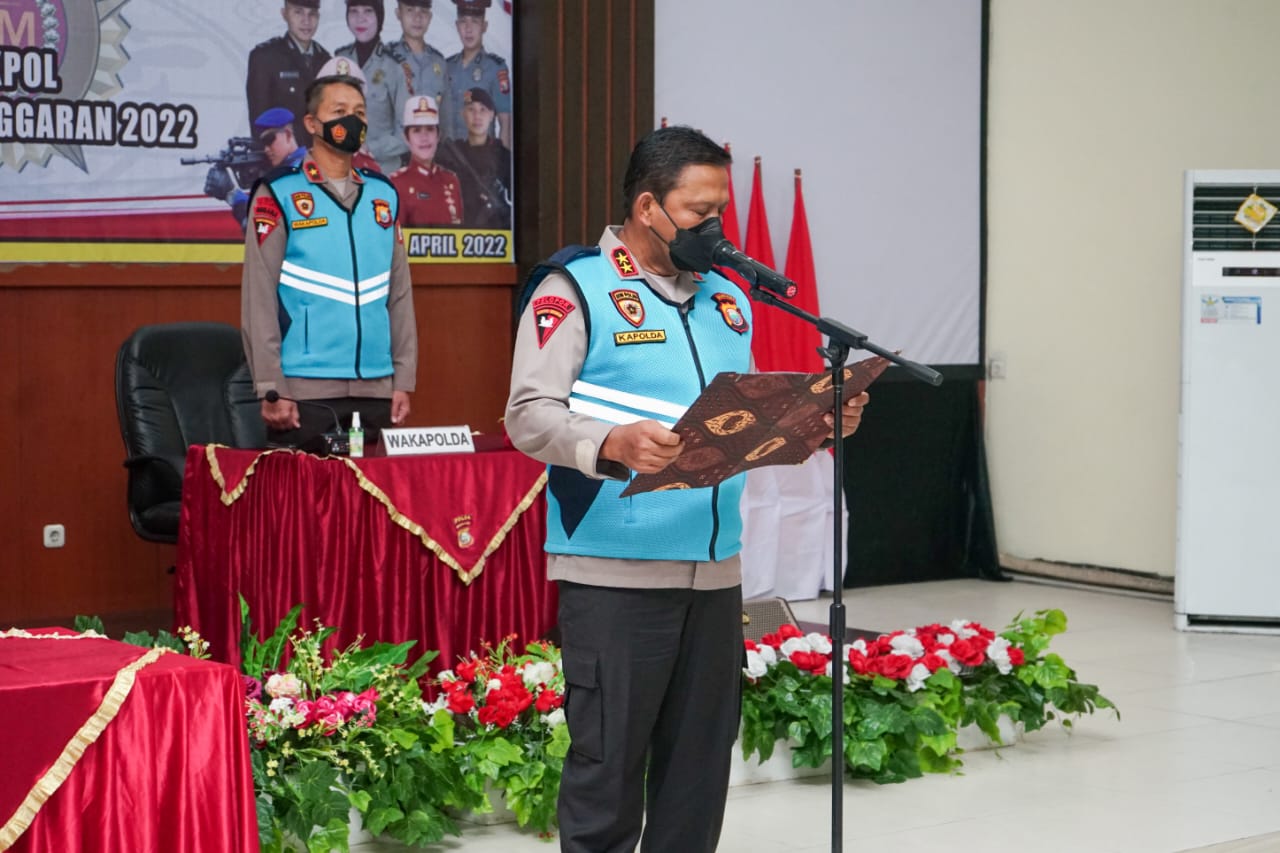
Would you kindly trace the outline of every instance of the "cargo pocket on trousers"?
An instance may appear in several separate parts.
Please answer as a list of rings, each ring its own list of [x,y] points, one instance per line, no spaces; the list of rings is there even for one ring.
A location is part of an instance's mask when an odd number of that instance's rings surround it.
[[[562,659],[563,670],[567,687],[565,706],[565,713],[571,739],[571,751],[590,761],[603,761],[603,704],[597,674],[597,655],[589,653],[564,651]]]

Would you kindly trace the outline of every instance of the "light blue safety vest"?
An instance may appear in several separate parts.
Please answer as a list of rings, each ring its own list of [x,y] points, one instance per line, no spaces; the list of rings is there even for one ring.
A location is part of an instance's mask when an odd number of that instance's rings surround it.
[[[609,257],[598,253],[580,256],[565,265],[577,287],[589,330],[585,364],[569,398],[569,410],[620,425],[651,418],[671,427],[718,372],[747,372],[750,367],[750,308],[740,289],[716,273],[705,275],[696,296],[683,305],[671,303],[652,290],[641,275],[625,276]],[[740,501],[746,475],[736,475],[711,488],[651,492],[620,499],[627,482],[590,479],[573,468],[549,467],[547,552],[636,559],[705,561],[726,559],[741,549]]]
[[[329,379],[362,379],[383,377],[393,374],[388,297],[399,201],[393,185],[374,173],[362,170],[363,183],[350,213],[319,184],[304,175],[304,164],[266,182],[284,216],[287,244],[278,289],[282,331],[281,360],[284,376]]]

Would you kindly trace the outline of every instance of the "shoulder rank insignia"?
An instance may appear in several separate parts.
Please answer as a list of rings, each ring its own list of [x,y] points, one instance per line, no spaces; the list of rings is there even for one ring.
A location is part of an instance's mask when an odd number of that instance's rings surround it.
[[[539,349],[543,347],[566,317],[573,311],[576,306],[568,300],[557,296],[542,296],[533,300],[532,307]]]
[[[645,316],[644,308],[638,293],[634,290],[620,289],[609,292],[615,306],[624,319],[634,327],[638,328],[643,324]]]
[[[625,246],[619,246],[611,252],[610,256],[619,276],[623,278],[634,278],[640,276],[640,272]]]
[[[727,325],[734,331],[740,334],[748,332],[749,326],[741,309],[737,306],[735,297],[725,293],[719,292],[712,295],[712,299],[717,303],[718,309]]]

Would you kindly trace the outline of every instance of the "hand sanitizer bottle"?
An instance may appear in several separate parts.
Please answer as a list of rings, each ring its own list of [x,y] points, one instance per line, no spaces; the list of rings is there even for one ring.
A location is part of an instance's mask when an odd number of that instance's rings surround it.
[[[348,437],[349,441],[349,448],[348,455],[352,458],[358,458],[363,456],[364,452],[364,432],[362,428],[359,412],[357,411],[352,414],[351,424]]]

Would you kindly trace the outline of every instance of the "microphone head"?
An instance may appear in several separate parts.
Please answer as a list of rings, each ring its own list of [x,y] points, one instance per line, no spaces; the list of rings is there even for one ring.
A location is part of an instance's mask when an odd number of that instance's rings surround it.
[[[274,403],[280,400],[280,394],[275,390],[269,390],[264,396],[265,401],[269,403]]]

